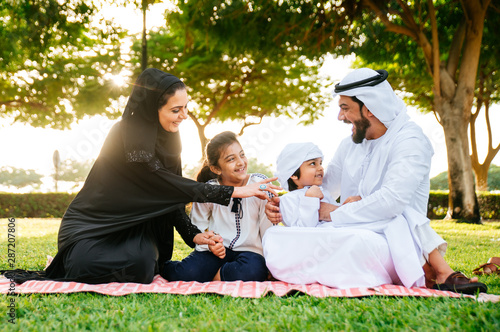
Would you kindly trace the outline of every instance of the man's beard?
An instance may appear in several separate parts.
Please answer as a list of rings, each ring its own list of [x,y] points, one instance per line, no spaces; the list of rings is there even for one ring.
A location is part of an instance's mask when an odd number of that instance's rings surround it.
[[[367,130],[370,126],[371,125],[368,119],[361,114],[361,119],[353,122],[354,128],[355,126],[355,131],[352,136],[352,139],[354,143],[358,144],[362,143],[363,139],[365,139]]]

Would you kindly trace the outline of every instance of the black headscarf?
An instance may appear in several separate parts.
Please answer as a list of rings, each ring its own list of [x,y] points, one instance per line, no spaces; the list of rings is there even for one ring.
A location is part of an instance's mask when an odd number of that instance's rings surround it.
[[[211,202],[228,205],[234,188],[225,186],[213,186],[181,177],[181,161],[180,157],[181,147],[179,133],[166,132],[159,123],[158,111],[159,99],[173,84],[182,82],[176,77],[156,69],[147,69],[138,77],[121,120],[113,126],[94,165],[91,170],[82,189],[69,206],[62,220],[58,237],[59,252],[47,272],[47,276],[58,277],[63,271],[61,255],[80,239],[99,237],[121,231],[177,211],[185,216],[184,205],[189,202]],[[186,242],[186,237],[193,236],[187,226],[187,236],[182,235]],[[188,218],[183,224],[190,223]]]
[[[122,119],[124,130],[122,131],[126,161],[129,162],[146,162],[152,171],[157,170],[160,166],[158,159],[163,162],[163,166],[172,171],[176,174],[181,175],[181,162],[180,157],[181,149],[181,144],[179,132],[168,132],[163,129],[159,123],[158,111],[160,98],[167,90],[177,83],[183,83],[180,79],[175,76],[150,67],[144,71],[136,80],[132,93],[127,103]],[[161,144],[161,148],[157,149],[157,144]]]

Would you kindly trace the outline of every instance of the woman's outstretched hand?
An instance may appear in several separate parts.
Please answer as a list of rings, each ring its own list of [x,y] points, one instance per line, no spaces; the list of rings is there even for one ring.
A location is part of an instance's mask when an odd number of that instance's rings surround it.
[[[257,197],[261,199],[267,199],[269,202],[271,199],[266,192],[268,192],[276,196],[279,196],[275,190],[281,190],[282,188],[271,183],[272,182],[277,180],[277,176],[273,178],[270,178],[254,183],[241,187],[235,187],[233,192],[232,197],[241,198],[253,197]]]

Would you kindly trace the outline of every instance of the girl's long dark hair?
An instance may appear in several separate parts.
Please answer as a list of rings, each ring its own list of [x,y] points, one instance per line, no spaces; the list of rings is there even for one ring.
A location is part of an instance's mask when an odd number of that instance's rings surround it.
[[[219,166],[218,163],[221,154],[225,148],[235,142],[239,143],[239,142],[235,133],[229,131],[225,131],[213,137],[206,146],[205,151],[205,159],[203,163],[202,167],[198,173],[196,179],[199,182],[208,182],[209,180],[218,178],[218,175],[214,173],[210,170],[210,166]]]

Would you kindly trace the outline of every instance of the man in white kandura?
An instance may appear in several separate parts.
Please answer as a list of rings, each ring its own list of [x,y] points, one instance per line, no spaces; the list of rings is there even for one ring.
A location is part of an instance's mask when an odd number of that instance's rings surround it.
[[[388,73],[383,70],[376,71],[366,68],[361,68],[349,73],[335,88],[334,96],[339,96],[339,120],[353,125],[353,135],[342,141],[327,169],[323,185],[334,197],[340,197],[341,207],[322,202],[319,213],[320,220],[331,221],[334,228],[359,228],[371,230],[380,234],[386,238],[397,274],[404,286],[429,286],[439,289],[467,293],[486,292],[486,285],[470,279],[460,272],[455,272],[446,262],[443,256],[447,246],[446,242],[432,229],[426,216],[429,193],[429,174],[433,150],[431,144],[418,125],[409,120],[404,103],[394,92],[387,80]],[[281,219],[277,205],[267,204],[268,217],[274,224]]]

